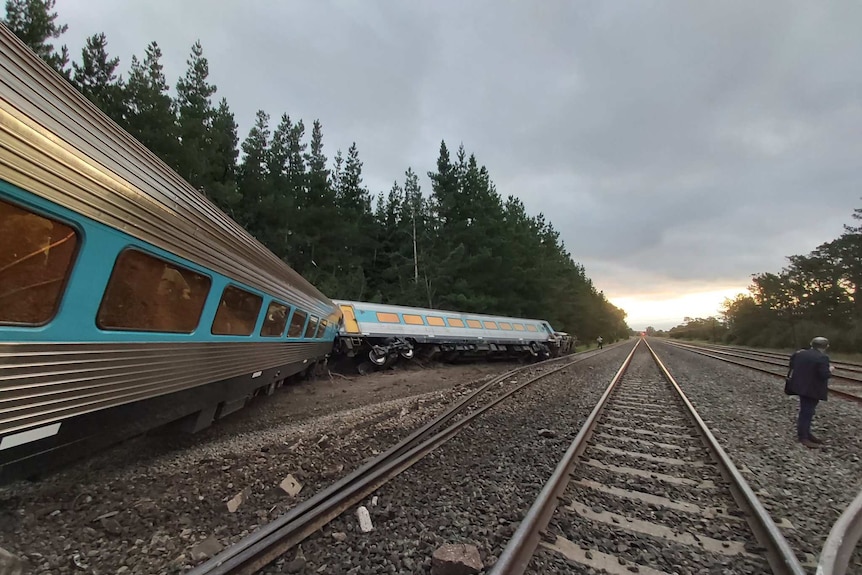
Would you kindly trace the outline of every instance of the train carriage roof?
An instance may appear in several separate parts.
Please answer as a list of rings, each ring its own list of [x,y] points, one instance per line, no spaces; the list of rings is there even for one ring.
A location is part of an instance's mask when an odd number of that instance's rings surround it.
[[[334,303],[221,211],[155,155],[115,123],[33,53],[4,26],[0,24],[0,158],[5,180],[19,187],[102,223],[275,296],[290,300],[323,314],[334,312]]]
[[[404,306],[366,302],[361,302],[342,300],[332,300],[338,305],[351,305],[355,307],[360,307],[376,311],[396,313],[410,313],[424,315],[437,315],[464,316],[497,320],[521,322],[549,323],[541,319],[521,318],[498,315],[493,315],[451,310],[445,310]]]

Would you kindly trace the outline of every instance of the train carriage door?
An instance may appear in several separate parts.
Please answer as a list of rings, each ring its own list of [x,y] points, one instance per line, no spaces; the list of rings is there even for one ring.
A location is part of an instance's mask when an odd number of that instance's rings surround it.
[[[339,306],[343,314],[344,328],[345,332],[349,334],[357,334],[361,332],[355,316],[354,306],[343,304]]]

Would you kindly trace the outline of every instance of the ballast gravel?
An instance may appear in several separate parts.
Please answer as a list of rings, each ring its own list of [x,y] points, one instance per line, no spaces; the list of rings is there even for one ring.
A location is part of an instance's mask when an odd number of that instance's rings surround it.
[[[90,573],[96,575],[181,573],[278,516],[386,448],[494,375],[515,367],[510,364],[446,367],[423,372],[381,373],[369,377],[307,382],[283,390],[196,436],[181,439],[157,436],[136,438],[35,483],[20,482],[0,487],[0,547],[26,560],[27,572],[42,575]],[[302,487],[293,498],[280,486],[289,475]],[[296,413],[296,404],[306,405],[308,413]],[[465,377],[479,373],[487,375],[471,381]],[[295,491],[292,482],[283,483]]]
[[[692,353],[652,338],[650,342],[725,450],[743,474],[773,518],[805,567],[812,571],[824,543],[834,522],[862,488],[862,405],[834,397],[818,404],[812,427],[813,433],[826,442],[823,449],[811,450],[796,442],[797,398],[783,394],[783,378],[768,375]],[[849,573],[862,573],[862,563],[858,552]]]
[[[524,389],[480,416],[466,429],[418,463],[379,489],[361,504],[369,510],[374,529],[367,533],[361,532],[354,508],[347,511],[301,545],[302,554],[297,550],[266,568],[265,573],[282,573],[301,568],[303,573],[342,573],[351,575],[383,573],[429,573],[433,551],[446,543],[476,545],[486,569],[492,566],[606,387],[635,343],[631,341],[602,352]]]

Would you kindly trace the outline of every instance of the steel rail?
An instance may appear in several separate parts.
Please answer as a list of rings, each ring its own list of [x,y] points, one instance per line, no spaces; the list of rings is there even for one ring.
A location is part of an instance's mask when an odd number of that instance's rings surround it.
[[[862,490],[859,493],[841,515],[831,529],[820,555],[815,575],[845,575],[848,571],[849,563],[862,536]]]
[[[415,431],[390,449],[292,509],[287,513],[189,571],[186,575],[209,575],[252,574],[267,565],[354,505],[450,439],[472,420],[528,385],[587,359],[591,354],[535,376],[522,383],[439,432],[433,432],[459,413],[475,397],[492,386],[519,372],[536,366],[524,366],[497,376],[436,418]]]
[[[717,349],[716,347],[702,346],[678,342],[666,342],[670,345],[685,349],[694,350],[699,350],[714,353],[769,365],[773,365],[786,369],[788,365],[788,355],[781,358],[774,356],[767,356],[763,359],[752,357],[746,350],[742,353],[735,353],[726,349]],[[862,384],[862,378],[843,375],[833,373],[829,378],[852,382],[856,384]],[[837,370],[850,371],[852,370],[839,366],[841,362],[834,362],[830,360],[830,364]]]
[[[672,375],[649,344],[645,342],[654,359],[668,382],[674,387],[692,419],[696,422],[697,427],[714,458],[719,464],[721,473],[729,482],[729,486],[736,502],[746,513],[746,518],[758,541],[767,549],[767,558],[775,574],[784,574],[805,575],[805,571],[795,554],[771,517],[738,469],[718,442]]]
[[[777,373],[774,371],[747,363],[716,355],[697,347],[685,344],[681,344],[666,342],[669,345],[724,362],[744,367],[766,374],[782,378],[786,378],[786,373]],[[836,396],[855,402],[862,403],[862,396],[857,395],[844,391],[830,388],[828,392]],[[859,384],[861,380],[833,375],[831,379],[842,379],[851,381]],[[747,361],[760,361],[755,359],[750,359]]]
[[[568,483],[568,477],[578,458],[586,448],[588,440],[611,394],[627,369],[637,348],[643,340],[639,339],[589,415],[551,476],[542,489],[492,569],[490,575],[506,575],[524,573],[540,541],[541,533],[547,526],[557,506],[558,497],[562,494]]]
[[[775,359],[785,359],[794,352],[769,351],[758,349],[717,344],[701,343],[692,343],[666,339],[668,343],[686,346],[687,345],[699,347],[707,349],[737,351],[747,354]],[[862,364],[848,361],[834,360],[830,359],[831,363],[835,368],[856,373],[862,372]]]
[[[714,458],[718,461],[722,474],[731,484],[731,491],[738,504],[748,512],[749,523],[758,539],[767,549],[767,558],[774,572],[781,574],[806,575],[804,570],[788,544],[741,474],[718,443],[672,376],[653,350],[645,340],[639,340],[613,379],[568,449],[549,480],[545,485],[491,571],[491,575],[506,575],[521,574],[525,572],[540,541],[541,533],[547,526],[568,483],[568,478],[579,456],[585,449],[589,438],[611,394],[629,365],[638,345],[643,341],[662,373],[679,395],[698,428]]]

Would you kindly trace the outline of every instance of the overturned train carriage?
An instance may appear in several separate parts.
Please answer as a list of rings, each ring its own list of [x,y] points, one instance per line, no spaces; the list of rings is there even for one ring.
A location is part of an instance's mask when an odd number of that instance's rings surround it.
[[[335,300],[343,315],[335,348],[339,354],[356,358],[361,367],[366,360],[375,366],[383,366],[399,358],[410,359],[416,356],[448,361],[480,356],[496,358],[531,357],[542,359],[568,351],[568,336],[554,331],[546,321],[361,302]]]
[[[240,407],[255,393],[270,393],[287,378],[325,360],[331,352],[340,318],[339,308],[220,211],[48,67],[5,28],[0,25],[0,481],[40,472],[107,444],[172,421],[191,432]]]

